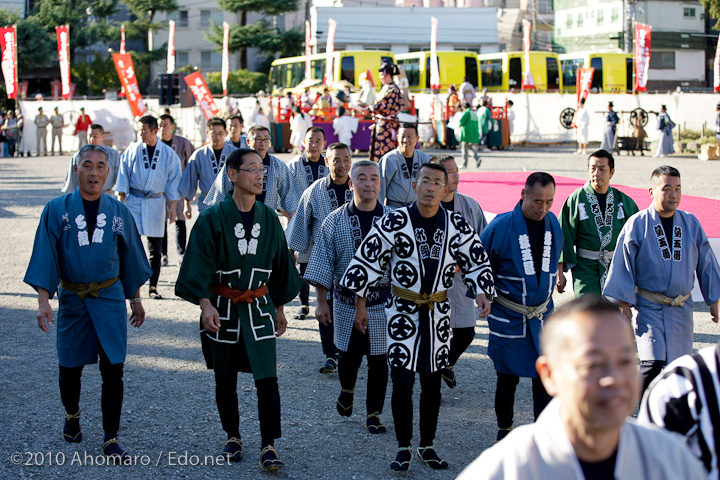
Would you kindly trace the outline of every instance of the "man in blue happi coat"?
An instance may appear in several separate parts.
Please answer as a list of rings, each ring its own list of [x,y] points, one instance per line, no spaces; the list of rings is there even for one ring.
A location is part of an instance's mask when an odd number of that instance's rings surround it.
[[[521,199],[513,211],[497,216],[483,231],[480,238],[489,256],[497,292],[487,319],[490,332],[488,354],[493,361],[498,376],[495,400],[495,408],[498,424],[498,441],[505,437],[512,428],[515,391],[520,377],[532,378],[534,413],[536,419],[550,400],[549,396],[537,374],[535,363],[539,355],[539,337],[543,327],[544,314],[553,312],[552,294],[557,280],[557,267],[563,244],[563,234],[557,218],[550,210],[554,200],[555,182],[552,176],[543,172],[535,172],[527,178]]]
[[[139,328],[145,320],[139,289],[150,277],[151,271],[132,215],[123,204],[103,193],[103,185],[108,174],[108,161],[105,148],[95,145],[86,145],[80,151],[75,169],[79,182],[79,187],[72,192],[52,200],[44,209],[36,235],[31,260],[24,280],[38,292],[38,325],[45,333],[54,318],[49,301],[58,291],[59,303],[57,338],[60,395],[66,414],[63,436],[68,443],[82,441],[79,401],[83,366],[99,361],[102,378],[102,408],[105,437],[102,452],[118,462],[126,462],[130,457],[117,441],[123,397],[123,369],[127,347],[127,315],[125,299],[129,297],[132,312],[129,322]]]

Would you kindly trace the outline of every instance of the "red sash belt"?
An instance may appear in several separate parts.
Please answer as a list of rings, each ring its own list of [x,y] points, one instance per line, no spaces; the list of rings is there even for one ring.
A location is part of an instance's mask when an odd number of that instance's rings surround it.
[[[266,295],[268,291],[267,284],[255,290],[250,290],[240,291],[224,285],[215,285],[211,287],[211,293],[215,294],[230,300],[236,305],[238,302],[251,303],[253,299],[262,297]]]

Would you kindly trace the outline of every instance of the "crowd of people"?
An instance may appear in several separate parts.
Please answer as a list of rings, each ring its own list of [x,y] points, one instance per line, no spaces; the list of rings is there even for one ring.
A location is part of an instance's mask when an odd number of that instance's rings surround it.
[[[208,368],[214,371],[218,412],[227,438],[221,450],[232,462],[243,459],[237,391],[237,372],[251,373],[255,382],[261,433],[260,466],[271,472],[284,467],[274,443],[282,435],[276,342],[289,325],[284,306],[300,295],[295,321],[310,317],[310,287],[315,287],[322,358],[321,374],[339,374],[337,414],[352,416],[359,368],[365,355],[368,366],[365,428],[373,435],[389,431],[381,419],[389,382],[397,450],[391,470],[407,471],[415,454],[431,469],[447,469],[449,464],[435,447],[443,384],[452,389],[462,382],[453,369],[475,337],[477,318],[486,319],[490,331],[488,353],[497,374],[495,405],[498,444],[480,456],[463,475],[467,478],[516,478],[579,477],[700,478],[717,470],[713,426],[719,420],[717,396],[708,393],[718,379],[716,351],[694,355],[691,367],[683,356],[692,354],[693,305],[689,295],[696,275],[713,320],[719,320],[720,268],[698,219],[678,209],[682,193],[679,170],[666,165],[650,173],[651,206],[641,212],[631,198],[611,185],[616,161],[605,148],[592,152],[587,159],[588,182],[564,200],[559,218],[550,211],[555,199],[555,179],[546,171],[528,174],[516,207],[488,222],[478,201],[457,192],[462,166],[467,164],[468,149],[463,149],[463,164],[450,155],[429,156],[418,148],[418,124],[399,124],[397,146],[378,137],[369,160],[353,161],[353,149],[344,142],[327,143],[323,127],[306,127],[300,146],[302,153],[287,164],[269,153],[272,135],[267,127],[255,124],[244,135],[242,116],[207,121],[208,144],[197,149],[177,133],[172,115],[139,118],[139,139],[121,154],[103,145],[104,129],[100,124],[87,124],[87,143],[71,159],[62,196],[51,201],[43,211],[25,281],[38,292],[38,325],[46,333],[54,315],[48,299],[59,296],[58,331],[59,386],[66,417],[62,435],[69,443],[82,441],[80,388],[83,366],[99,362],[102,375],[103,453],[122,463],[130,455],[118,441],[127,337],[126,298],[131,306],[130,324],[139,328],[145,320],[142,287],[148,282],[147,298],[158,301],[171,292],[159,292],[158,279],[167,254],[167,222],[174,223],[180,268],[173,293],[199,307],[201,348]],[[512,430],[516,387],[521,377],[531,378],[535,423]],[[683,430],[690,448],[663,432],[628,420],[646,390],[640,421]],[[553,291],[564,292],[570,272],[575,300],[554,313]],[[419,438],[413,451],[413,388],[420,381]],[[702,382],[710,414],[697,408],[698,377]],[[193,218],[195,200],[199,214],[187,240],[186,220]],[[392,71],[380,77],[391,93]],[[676,406],[685,401],[696,403],[679,412]],[[140,240],[146,237],[149,260]]]

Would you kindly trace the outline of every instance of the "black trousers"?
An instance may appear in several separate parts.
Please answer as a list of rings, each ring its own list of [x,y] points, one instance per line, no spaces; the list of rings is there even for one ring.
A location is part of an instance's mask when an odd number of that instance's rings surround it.
[[[415,372],[399,367],[391,367],[391,377],[393,386],[392,399],[392,410],[398,444],[401,448],[410,446],[413,432],[413,412],[412,397],[415,380]],[[420,398],[420,447],[432,445],[436,433],[441,399],[441,372],[437,372],[425,374],[419,373],[421,389]]]
[[[147,242],[149,254],[149,260],[152,271],[152,274],[150,280],[150,287],[157,287],[159,279],[162,259],[162,237],[147,237]]]
[[[278,385],[276,376],[255,381],[258,402],[257,402],[261,436],[261,447],[274,444],[274,439],[281,438],[281,409]],[[235,437],[240,439],[239,426],[239,418],[237,388],[237,373],[230,376],[223,376],[215,372],[216,388],[216,401],[223,430],[227,433],[228,438]]]
[[[658,376],[666,365],[666,362],[661,360],[657,361],[640,361],[640,373],[642,381],[642,386],[641,397],[647,389],[650,384],[654,378]]]
[[[309,284],[303,279],[299,294],[300,303],[305,306],[309,306]],[[299,263],[299,272],[301,277],[304,277],[307,267],[307,263]]]
[[[519,382],[519,377],[496,372],[498,378],[495,399],[495,410],[499,429],[506,429],[512,427],[513,423],[514,405],[516,388]],[[552,397],[547,393],[540,379],[541,378],[532,378],[533,411],[535,421],[550,401]]]
[[[460,356],[468,347],[472,342],[475,336],[475,327],[464,327],[462,328],[452,328],[453,334],[450,342],[449,363],[450,366],[454,366]]]
[[[336,358],[338,355],[338,350],[334,343],[334,323],[332,322],[327,325],[324,325],[318,321],[318,325],[323,353],[327,358]],[[331,297],[328,301],[329,309],[331,313],[331,318],[332,320],[333,300]],[[302,263],[301,268],[302,270]]]
[[[176,239],[176,243],[177,251],[178,255],[184,255],[187,241],[186,224],[185,220],[178,220],[173,223],[175,223]],[[165,232],[162,241],[162,255],[168,255],[168,229],[166,224]]]
[[[99,347],[99,369],[102,377],[101,400],[101,407],[103,418],[103,428],[108,439],[116,436],[119,429],[124,389],[123,379],[124,363],[111,364],[103,349]],[[61,400],[66,412],[70,414],[78,413],[81,388],[81,377],[84,366],[74,367],[65,367],[59,365],[59,384]]]
[[[386,394],[388,375],[387,355],[383,354],[379,355],[370,355],[370,342],[368,334],[362,334],[353,327],[347,352],[339,351],[338,372],[342,390],[355,390],[358,372],[361,365],[363,356],[367,356],[368,371],[367,384],[367,394],[366,405],[368,415],[375,412],[382,413]]]

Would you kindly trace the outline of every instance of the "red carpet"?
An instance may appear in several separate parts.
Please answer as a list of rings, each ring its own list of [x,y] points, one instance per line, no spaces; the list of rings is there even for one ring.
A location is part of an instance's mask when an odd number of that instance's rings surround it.
[[[528,176],[532,172],[479,172],[477,173],[462,173],[458,191],[475,199],[487,213],[498,214],[512,210],[520,199],[521,191]],[[699,219],[708,237],[720,237],[720,201],[706,198],[687,195],[683,195],[681,200],[680,209],[693,214]],[[584,181],[566,177],[554,176],[556,183],[556,191],[555,200],[552,210],[558,216],[565,200],[572,192],[583,185]],[[613,185],[634,199],[640,209],[648,208],[651,201],[647,189],[634,188],[618,185]]]

